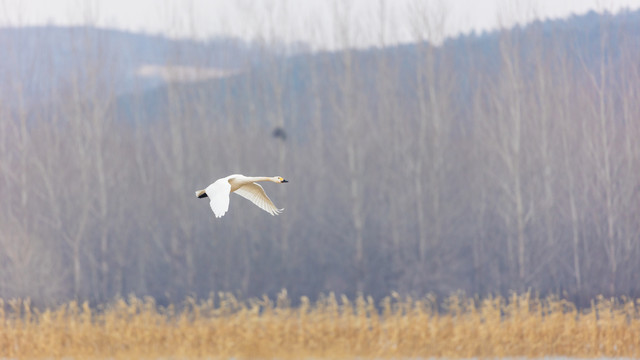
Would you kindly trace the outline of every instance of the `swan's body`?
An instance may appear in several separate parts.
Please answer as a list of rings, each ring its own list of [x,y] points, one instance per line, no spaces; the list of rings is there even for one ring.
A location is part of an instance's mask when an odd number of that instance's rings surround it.
[[[288,181],[279,176],[271,177],[249,177],[239,174],[235,174],[219,179],[204,189],[196,191],[196,197],[201,198],[210,197],[210,206],[214,214],[217,218],[221,217],[228,211],[230,194],[233,192],[249,200],[262,209],[272,215],[277,215],[285,209],[278,209],[269,198],[262,187],[255,182],[264,181],[269,181],[277,183],[285,183]]]

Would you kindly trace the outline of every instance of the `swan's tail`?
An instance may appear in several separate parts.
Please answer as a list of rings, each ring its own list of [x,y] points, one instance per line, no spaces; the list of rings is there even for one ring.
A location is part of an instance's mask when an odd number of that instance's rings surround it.
[[[197,193],[196,194],[197,198],[205,198],[209,196],[207,195],[205,190],[199,190],[195,192]]]

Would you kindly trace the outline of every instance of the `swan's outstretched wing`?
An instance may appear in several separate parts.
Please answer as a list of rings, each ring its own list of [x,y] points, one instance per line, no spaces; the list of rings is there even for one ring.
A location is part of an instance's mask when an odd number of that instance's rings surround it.
[[[225,179],[220,179],[207,187],[205,191],[210,199],[210,206],[214,214],[218,218],[222,217],[228,210],[229,206],[229,198],[231,187],[230,183]]]
[[[262,209],[272,215],[277,215],[285,209],[278,209],[266,194],[263,188],[259,184],[255,183],[250,183],[241,187],[235,191],[235,193],[249,200]]]

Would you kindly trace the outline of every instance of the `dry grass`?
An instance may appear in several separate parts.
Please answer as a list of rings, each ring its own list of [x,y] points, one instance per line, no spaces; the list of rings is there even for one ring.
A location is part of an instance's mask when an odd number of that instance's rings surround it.
[[[9,301],[0,307],[0,357],[19,358],[168,358],[338,358],[447,357],[456,358],[517,356],[538,357],[554,355],[577,357],[636,357],[640,355],[640,319],[637,304],[627,299],[618,300],[596,299],[589,310],[579,311],[569,302],[555,298],[540,299],[528,294],[489,298],[482,300],[453,296],[439,303],[430,297],[415,300],[393,296],[376,305],[371,298],[360,297],[354,300],[329,295],[313,303],[302,297],[300,306],[292,307],[284,291],[274,303],[266,298],[240,302],[228,294],[197,302],[190,298],[177,311],[175,305],[160,309],[151,298],[119,300],[95,311],[87,304],[69,303],[55,309],[41,311],[31,308],[29,301]]]

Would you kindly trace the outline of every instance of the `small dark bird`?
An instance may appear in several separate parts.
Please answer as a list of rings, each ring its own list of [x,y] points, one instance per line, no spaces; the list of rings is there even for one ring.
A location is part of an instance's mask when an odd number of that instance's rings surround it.
[[[277,127],[273,130],[272,135],[275,138],[279,138],[283,141],[286,141],[287,135],[285,131],[282,127]]]

